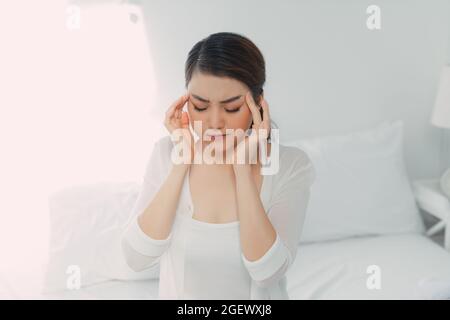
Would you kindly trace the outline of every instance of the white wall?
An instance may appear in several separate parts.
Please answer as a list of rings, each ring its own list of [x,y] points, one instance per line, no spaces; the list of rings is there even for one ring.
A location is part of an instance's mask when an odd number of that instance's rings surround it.
[[[184,91],[184,63],[190,48],[199,40],[214,32],[225,31],[237,32],[247,36],[263,51],[267,65],[267,82],[265,93],[271,108],[272,117],[279,124],[282,141],[293,138],[342,133],[371,127],[386,119],[403,119],[405,123],[405,151],[407,168],[412,178],[425,178],[437,176],[440,172],[439,163],[441,131],[428,123],[441,66],[450,59],[447,49],[450,38],[450,2],[442,0],[428,1],[334,1],[330,0],[312,1],[239,1],[235,0],[163,1],[143,1],[150,48],[159,88],[159,103],[152,107],[155,115],[162,117],[164,109]],[[381,8],[381,30],[369,31],[366,26],[366,8],[373,3]]]

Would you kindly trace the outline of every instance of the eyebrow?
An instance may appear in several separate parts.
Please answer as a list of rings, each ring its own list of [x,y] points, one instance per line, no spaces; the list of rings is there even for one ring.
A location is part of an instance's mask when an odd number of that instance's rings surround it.
[[[238,95],[240,96],[237,96],[230,98],[227,99],[219,102],[220,104],[224,104],[232,102],[242,97],[242,95]],[[192,94],[192,96],[199,100],[203,102],[209,103],[210,101],[199,96],[194,94]]]

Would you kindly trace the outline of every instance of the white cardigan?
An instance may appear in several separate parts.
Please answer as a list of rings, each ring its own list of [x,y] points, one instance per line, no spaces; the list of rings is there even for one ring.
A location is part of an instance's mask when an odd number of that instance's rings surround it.
[[[239,237],[239,221],[222,224],[209,223],[192,219],[193,209],[187,174],[184,183],[171,232],[167,239],[159,240],[151,238],[142,231],[137,222],[137,216],[143,212],[159,189],[170,171],[172,143],[168,135],[157,142],[147,165],[140,194],[132,211],[131,218],[122,236],[122,251],[129,266],[136,271],[141,271],[160,262],[159,299],[289,299],[286,288],[286,272],[295,259],[301,231],[303,226],[310,194],[310,187],[315,179],[315,170],[307,154],[301,149],[279,145],[280,166],[277,175],[264,175],[260,196],[262,203],[277,233],[276,240],[268,251],[257,261],[248,261],[240,250]]]

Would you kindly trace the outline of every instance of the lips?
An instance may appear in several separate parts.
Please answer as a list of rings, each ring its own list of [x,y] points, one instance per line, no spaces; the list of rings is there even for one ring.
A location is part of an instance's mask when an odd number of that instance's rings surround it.
[[[224,134],[220,134],[222,135],[209,135],[210,139],[213,141],[216,139],[224,138],[226,135]]]
[[[217,130],[209,129],[204,132],[204,134],[205,136],[210,137],[217,137],[225,135],[226,134],[219,130]]]
[[[206,134],[205,136],[210,139],[207,139],[213,141],[217,139],[225,139],[225,136],[227,136],[227,134],[217,133],[215,134]]]

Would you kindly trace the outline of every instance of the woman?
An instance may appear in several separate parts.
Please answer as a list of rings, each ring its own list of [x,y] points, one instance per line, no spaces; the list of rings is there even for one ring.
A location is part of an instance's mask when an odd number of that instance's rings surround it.
[[[198,42],[188,54],[185,71],[187,93],[178,99],[167,111],[165,125],[172,137],[176,134],[182,139],[175,143],[175,138],[166,137],[157,142],[147,166],[140,194],[133,210],[132,218],[123,235],[122,248],[128,265],[137,272],[160,263],[159,299],[288,299],[285,274],[295,259],[300,234],[304,221],[311,185],[315,177],[315,171],[306,153],[298,148],[279,146],[278,158],[271,157],[272,143],[267,143],[265,156],[272,161],[279,161],[279,171],[273,175],[261,175],[263,153],[254,152],[256,143],[258,152],[265,145],[257,144],[264,136],[259,129],[270,130],[268,103],[263,99],[263,87],[265,80],[265,63],[262,54],[249,39],[234,33],[216,33]],[[201,153],[212,155],[213,160],[224,155],[233,161],[202,161]],[[184,150],[183,161],[174,161],[174,156],[181,155]],[[250,128],[249,135],[235,134],[230,138],[232,132],[247,132]],[[187,103],[187,113],[182,110]],[[180,149],[181,145],[191,149]]]

